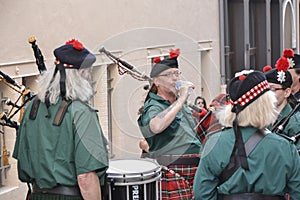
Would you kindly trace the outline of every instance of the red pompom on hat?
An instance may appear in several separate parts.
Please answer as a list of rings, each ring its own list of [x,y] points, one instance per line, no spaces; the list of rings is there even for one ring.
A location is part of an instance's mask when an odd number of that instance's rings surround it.
[[[156,57],[154,58],[153,59],[154,64],[155,63],[159,63],[161,61],[160,57]]]
[[[282,57],[278,59],[275,65],[276,69],[278,70],[276,71],[282,71],[286,72],[288,70],[289,66],[289,62],[287,58],[286,57]]]
[[[268,65],[263,68],[263,72],[266,72],[272,70],[272,67],[269,65]]]
[[[180,53],[180,49],[178,48],[174,50],[172,49],[170,49],[169,57],[172,58],[177,58],[178,57]]]
[[[287,58],[289,62],[289,68],[292,69],[300,69],[300,56],[299,54],[295,54],[293,50],[294,49],[285,49],[283,52],[283,57]]]
[[[77,40],[73,39],[68,41],[67,40],[66,45],[71,44],[72,44],[74,49],[79,50],[83,50],[84,47],[83,47],[82,43]]]
[[[247,77],[244,75],[240,75],[239,78],[239,80],[243,80]]]
[[[294,51],[291,49],[285,49],[283,52],[283,57],[288,58],[294,57]]]

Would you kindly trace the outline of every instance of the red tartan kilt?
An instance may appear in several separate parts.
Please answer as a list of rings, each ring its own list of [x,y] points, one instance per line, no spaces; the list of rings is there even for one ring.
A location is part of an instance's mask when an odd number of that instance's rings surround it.
[[[197,165],[169,165],[168,168],[170,170],[162,169],[161,187],[162,185],[162,200],[189,200],[193,199],[194,194],[193,189],[193,183],[195,174],[197,169]]]

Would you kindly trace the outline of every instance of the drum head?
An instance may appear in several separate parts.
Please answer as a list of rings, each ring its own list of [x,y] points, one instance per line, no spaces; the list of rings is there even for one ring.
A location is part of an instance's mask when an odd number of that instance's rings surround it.
[[[109,167],[107,171],[108,174],[112,173],[113,174],[134,174],[138,173],[139,174],[147,172],[155,171],[159,168],[160,168],[156,161],[151,159],[123,159],[125,160],[120,159],[116,159],[114,160],[110,160],[109,163]]]
[[[129,183],[130,182],[142,181],[155,179],[159,179],[161,174],[161,168],[156,161],[157,160],[149,159],[116,159],[114,160],[110,160],[109,165],[109,167],[107,171],[107,176],[109,180],[113,180],[115,182]]]

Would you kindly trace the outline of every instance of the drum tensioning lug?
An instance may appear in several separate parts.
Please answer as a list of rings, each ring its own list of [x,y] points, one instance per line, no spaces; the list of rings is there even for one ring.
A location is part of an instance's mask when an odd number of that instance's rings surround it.
[[[110,179],[110,182],[112,190],[115,190],[115,184],[114,179]]]
[[[141,176],[140,181],[144,181],[144,174],[142,173],[139,175]]]

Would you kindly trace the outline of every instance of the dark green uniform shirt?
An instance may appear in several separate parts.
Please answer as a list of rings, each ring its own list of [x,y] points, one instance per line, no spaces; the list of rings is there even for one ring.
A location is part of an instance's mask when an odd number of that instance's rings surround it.
[[[70,105],[60,126],[56,126],[52,124],[56,113],[61,103],[61,99],[57,104],[49,106],[49,110],[51,114],[51,118],[46,118],[47,110],[45,104],[40,103],[37,115],[35,120],[30,120],[29,115],[33,100],[24,113],[24,116],[18,132],[13,155],[18,161],[18,171],[19,179],[24,182],[36,182],[40,188],[52,188],[59,184],[69,186],[73,186],[77,185],[77,175],[92,171],[96,171],[99,177],[103,178],[106,172],[108,165],[107,142],[102,133],[97,114],[93,109],[79,101],[75,101]]]
[[[162,98],[154,93],[150,92],[150,98],[145,102],[143,111],[141,116],[139,117],[138,122],[141,131],[143,135],[147,141],[149,145],[149,153],[151,157],[155,158],[162,155],[171,155],[194,154],[199,154],[201,143],[197,135],[193,129],[195,128],[195,122],[192,116],[192,113],[189,108],[185,105],[183,105],[182,109],[176,116],[174,120],[169,127],[162,132],[163,133],[156,134],[151,131],[149,126],[150,120],[166,109],[171,105],[169,101]]]
[[[294,136],[299,133],[300,133],[300,112],[295,112],[290,118],[287,125],[284,128],[282,134],[284,134],[290,137]],[[279,121],[284,117],[288,116],[292,111],[292,106],[291,108],[290,104],[287,104],[282,110],[279,115],[277,119],[277,121]],[[297,149],[300,149],[300,140],[299,140],[295,143],[297,147]]]
[[[261,193],[269,195],[284,195],[289,192],[292,200],[300,200],[300,158],[294,145],[292,144],[286,139],[273,133],[267,134],[257,145],[247,158],[249,166],[249,170],[245,170],[240,167],[229,179],[218,187],[219,179],[218,178],[229,162],[230,157],[235,141],[234,129],[230,128],[214,134],[210,137],[205,145],[201,155],[200,163],[195,176],[194,183],[194,191],[196,200],[204,199],[207,200],[217,199],[217,193],[224,194],[249,193]],[[244,142],[245,142],[258,130],[250,127],[240,127]]]

